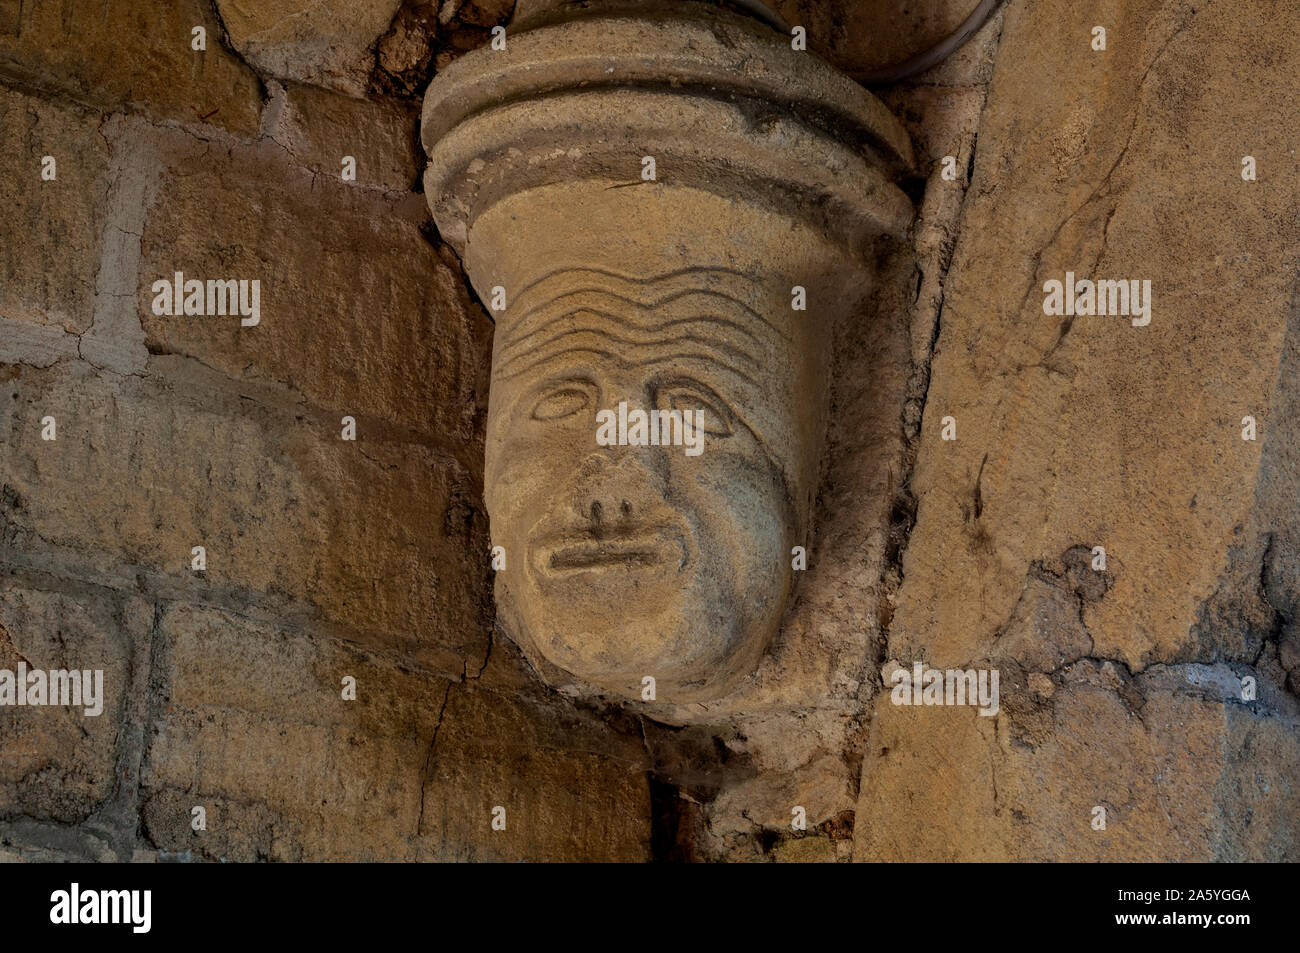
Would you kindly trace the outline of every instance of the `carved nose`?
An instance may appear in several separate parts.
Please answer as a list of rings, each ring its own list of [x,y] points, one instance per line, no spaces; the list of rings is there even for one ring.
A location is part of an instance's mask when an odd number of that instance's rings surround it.
[[[614,462],[602,454],[589,457],[584,466],[572,499],[573,513],[594,532],[616,532],[634,523],[654,518],[655,513],[664,508],[663,483],[651,460],[643,459],[640,454],[629,454]]]
[[[635,509],[634,505],[626,499],[618,499],[607,495],[600,499],[592,499],[588,511],[589,519],[593,527],[600,527],[608,521],[613,522],[633,518]]]

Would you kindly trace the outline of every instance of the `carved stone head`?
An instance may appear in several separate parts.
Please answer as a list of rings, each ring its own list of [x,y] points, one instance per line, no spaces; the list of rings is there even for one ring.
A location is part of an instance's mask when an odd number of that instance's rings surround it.
[[[484,484],[493,544],[505,551],[495,590],[502,625],[548,682],[640,699],[649,676],[658,700],[681,704],[721,698],[752,672],[777,631],[792,584],[793,547],[806,546],[825,432],[833,323],[856,313],[871,284],[868,263],[874,238],[906,229],[911,205],[890,179],[911,161],[906,135],[878,101],[768,27],[703,3],[585,5],[578,14],[537,4],[510,27],[505,50],[484,49],[455,62],[434,81],[425,99],[426,189],[439,229],[463,257],[469,277],[496,320]]]

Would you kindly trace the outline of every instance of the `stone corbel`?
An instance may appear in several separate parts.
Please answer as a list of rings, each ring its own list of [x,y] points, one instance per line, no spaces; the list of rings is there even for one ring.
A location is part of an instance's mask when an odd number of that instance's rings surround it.
[[[425,97],[421,132],[429,161],[424,185],[439,232],[460,253],[470,280],[496,321],[486,450],[485,491],[493,544],[501,558],[495,583],[500,623],[545,681],[561,689],[674,705],[710,702],[739,691],[776,635],[798,563],[794,547],[806,547],[826,428],[832,325],[861,313],[876,241],[906,232],[914,210],[894,181],[913,164],[907,133],[879,100],[758,18],[703,2],[545,2],[522,3],[501,41],[458,59],[435,78]],[[646,419],[663,430],[657,446],[633,428]]]

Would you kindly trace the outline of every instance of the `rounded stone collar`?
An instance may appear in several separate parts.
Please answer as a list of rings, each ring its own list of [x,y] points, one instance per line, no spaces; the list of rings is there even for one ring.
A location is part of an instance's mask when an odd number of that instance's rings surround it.
[[[506,50],[483,48],[457,60],[435,78],[425,96],[422,139],[430,160],[424,183],[442,236],[461,253],[472,223],[482,211],[514,192],[577,179],[600,179],[615,185],[639,184],[642,156],[654,156],[660,182],[700,189],[770,207],[774,211],[812,223],[829,236],[857,248],[879,235],[902,235],[913,217],[911,202],[893,182],[914,164],[910,140],[898,120],[869,92],[761,23],[700,2],[644,4],[630,3],[537,12],[507,34]]]

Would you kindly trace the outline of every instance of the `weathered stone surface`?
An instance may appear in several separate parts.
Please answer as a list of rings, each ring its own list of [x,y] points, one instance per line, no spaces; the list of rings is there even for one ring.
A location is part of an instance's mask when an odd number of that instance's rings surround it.
[[[650,859],[650,798],[646,757],[638,736],[626,730],[621,733],[556,699],[538,698],[535,687],[503,695],[469,684],[452,688],[428,762],[420,830],[422,859],[517,861],[641,861]],[[492,829],[493,810],[504,807],[505,830]]]
[[[174,603],[160,617],[161,650],[156,676],[163,701],[147,754],[143,785],[145,822],[150,841],[167,851],[191,850],[200,857],[234,860],[410,859],[420,803],[421,771],[449,682],[334,643],[207,608]],[[192,807],[205,806],[207,831],[192,830]],[[356,701],[343,700],[343,677],[356,678]]]
[[[355,182],[406,193],[418,182],[419,170],[413,146],[417,140],[418,108],[394,99],[355,99],[311,86],[290,84],[284,86],[270,81],[271,98],[263,122],[262,133],[286,149],[295,161],[318,175],[342,179],[344,156],[355,159]]]
[[[74,106],[64,106],[0,86],[0,204],[9,220],[7,226],[24,238],[0,242],[0,320],[7,324],[0,336],[0,359],[11,335],[24,334],[48,343],[52,359],[60,354],[63,335],[7,326],[9,321],[48,326],[75,334],[89,329],[93,315],[99,239],[107,209],[108,148],[98,132],[99,114]],[[48,181],[42,178],[44,156],[53,156],[56,179]]]
[[[1024,666],[1037,686],[1085,656],[1139,670],[1164,661],[1266,663],[1272,620],[1289,607],[1284,570],[1260,597],[1261,564],[1280,565],[1267,551],[1269,520],[1295,504],[1296,486],[1282,459],[1261,470],[1261,443],[1241,440],[1242,416],[1255,416],[1263,434],[1282,423],[1279,381],[1299,230],[1294,156],[1275,117],[1293,109],[1287,78],[1300,64],[1300,44],[1267,28],[1264,10],[1173,2],[1107,3],[1095,9],[1044,0],[1009,7],[979,139],[974,179],[945,293],[913,484],[920,508],[907,548],[886,658],[959,668],[992,657],[991,665]],[[858,857],[1264,858],[1280,856],[1240,822],[1226,790],[1246,792],[1251,809],[1275,817],[1252,772],[1295,788],[1294,722],[1282,705],[1270,711],[1151,693],[1136,716],[1116,691],[1066,684],[1026,750],[1013,741],[1015,717],[979,718],[970,710],[893,708],[884,694],[876,702],[860,807]],[[1043,315],[1044,281],[1077,277],[1152,279],[1154,303],[1150,325],[1135,328],[1128,317]],[[1088,810],[1105,799],[1129,822],[1096,837],[1087,825]],[[1255,155],[1264,171],[1256,183],[1241,180],[1242,155]],[[1091,50],[1091,28],[1107,23],[1109,50]],[[945,416],[957,421],[958,440],[939,440]],[[1093,546],[1105,546],[1107,570],[1092,571]],[[1206,615],[1207,601],[1218,592],[1220,613]],[[1278,843],[1295,843],[1285,822]]]
[[[383,73],[393,78],[405,92],[415,93],[434,55],[434,44],[438,29],[435,4],[430,2],[419,6],[404,4],[389,30],[380,41],[376,49],[377,64]]]
[[[263,408],[173,358],[168,385],[138,378],[105,379],[80,362],[48,369],[5,368],[0,478],[7,487],[3,557],[112,585],[130,586],[139,572],[169,591],[275,606],[280,613],[367,633],[380,644],[400,645],[436,668],[459,674],[468,657],[482,658],[486,637],[481,620],[487,561],[466,501],[472,482],[455,461],[424,445],[381,441],[363,433],[356,442],[344,442],[333,414]],[[206,546],[207,571],[191,571],[191,548]],[[56,417],[58,441],[41,440],[41,418]]]
[[[233,46],[252,66],[264,75],[313,84],[361,95],[375,60],[372,52],[375,42],[386,31],[402,0],[217,0],[216,5]]]
[[[144,0],[108,0],[88,4],[77,0],[11,3],[17,14],[0,23],[0,76],[104,110],[140,111],[152,117],[188,123],[204,123],[248,135],[256,131],[261,100],[257,76],[221,44],[219,25],[210,4],[201,0],[175,0],[163,4]],[[206,29],[206,51],[192,50],[192,30],[197,26]]]
[[[146,833],[159,848],[212,859],[251,860],[499,859],[503,860],[646,859],[649,804],[639,739],[612,740],[602,724],[547,701],[508,698],[472,685],[458,684],[346,646],[206,608],[175,603],[161,614],[158,682],[163,702],[147,756],[144,784]],[[193,806],[205,806],[208,830],[197,833],[190,827]],[[348,674],[356,678],[356,701],[341,698],[341,679]],[[492,831],[492,808],[505,806],[506,829]]]
[[[871,861],[1206,861],[1295,861],[1299,795],[1293,779],[1300,748],[1294,699],[1269,689],[1253,704],[1242,704],[1236,675],[1224,667],[1217,673],[1200,665],[1157,668],[1132,680],[1110,663],[1083,662],[1057,676],[1049,696],[1032,698],[1024,682],[1003,687],[1004,714],[986,719],[970,708],[911,708],[891,705],[888,694],[879,695],[872,719],[870,760],[857,813],[856,859]],[[1093,829],[1096,807],[1105,808],[1105,830]]]
[[[1227,555],[1225,569],[1212,596],[1201,607],[1190,638],[1197,654],[1256,661],[1275,657],[1286,675],[1289,691],[1300,697],[1300,508],[1295,504],[1300,495],[1300,294],[1290,301],[1285,338],[1267,427],[1260,436],[1260,459],[1250,515]]]
[[[977,5],[977,0],[917,0],[904,4],[891,0],[860,0],[828,3],[817,0],[765,0],[792,25],[801,25],[806,29],[809,48],[850,74],[885,68],[902,62],[932,47],[955,31]]]
[[[792,838],[781,842],[774,850],[776,861],[786,863],[820,863],[835,862],[837,858],[835,842],[828,838],[813,836],[809,837]]]
[[[515,0],[443,0],[438,18],[445,23],[455,19],[461,23],[479,27],[489,27],[507,20],[515,7]]]
[[[0,827],[0,864],[11,863],[77,863],[94,862],[109,863],[118,862],[120,858],[106,843],[91,837],[84,837],[84,844],[70,844],[66,846],[48,846],[42,843],[30,844],[24,838],[34,833],[37,840],[48,838],[49,829],[37,833],[25,829],[28,825],[7,824]]]
[[[74,596],[34,589],[13,580],[0,584],[0,669],[15,673],[22,662],[28,670],[103,670],[102,713],[87,716],[85,707],[17,707],[7,704],[0,710],[0,817],[18,815],[70,824],[82,823],[115,792],[115,767],[122,752],[129,693],[143,688],[128,681],[136,640],[147,641],[152,616],[101,593]]]
[[[907,579],[891,639],[909,657],[924,650],[931,663],[960,662],[979,652],[1008,618],[1033,563],[1060,570],[1072,546],[1106,546],[1110,591],[1083,611],[1098,654],[1138,665],[1185,651],[1197,607],[1208,595],[1250,502],[1260,445],[1240,440],[1240,417],[1253,410],[1266,428],[1292,283],[1283,265],[1298,234],[1284,209],[1296,206],[1295,193],[1279,180],[1241,181],[1240,156],[1200,150],[1205,134],[1194,118],[1213,114],[1223,127],[1241,129],[1265,161],[1294,164],[1268,116],[1284,106],[1285,84],[1262,74],[1250,99],[1203,73],[1204,48],[1219,30],[1253,36],[1248,23],[1228,26],[1211,7],[1175,20],[1148,10],[1152,25],[1143,34],[1136,12],[1111,31],[1131,52],[1126,61],[1113,49],[1105,67],[1076,32],[1088,33],[1081,13],[1073,13],[1076,30],[1045,28],[1059,10],[1042,3],[1009,15],[1003,47],[1040,70],[1070,69],[1102,98],[1082,119],[1077,107],[1053,93],[1045,76],[1009,69],[996,75],[981,135],[1015,144],[1009,157],[980,167],[949,282],[915,482],[922,506],[904,567]],[[1123,317],[1052,318],[1042,314],[1043,282],[1069,270],[1085,275],[1153,278],[1155,304],[1150,327],[1134,327]],[[1217,209],[1233,239],[1229,252],[1200,228],[1207,200]],[[1155,171],[1175,156],[1194,188],[1170,188]],[[1061,130],[1055,140],[1014,138],[1011,126],[1028,123]],[[1242,310],[1235,290],[1244,280],[1258,296],[1256,307]],[[937,440],[946,414],[958,420],[958,441]],[[1156,221],[1163,235],[1175,228],[1184,240],[1168,244],[1156,238]],[[1130,114],[1130,123],[1096,121],[1108,112]],[[990,227],[1011,217],[1024,225],[1014,232]],[[1260,63],[1285,51],[1256,46]]]
[[[485,401],[484,357],[490,325],[481,308],[470,299],[450,257],[431,246],[420,231],[425,219],[421,197],[402,193],[382,194],[337,179],[338,168],[317,177],[289,160],[269,139],[254,146],[232,146],[226,155],[170,141],[159,145],[164,172],[159,187],[159,210],[144,226],[137,298],[149,351],[191,357],[242,382],[278,385],[304,401],[358,418],[362,438],[392,429],[428,435],[466,460]],[[238,317],[154,315],[152,283],[178,272],[200,280],[233,278],[260,281],[260,324],[243,328]]]

